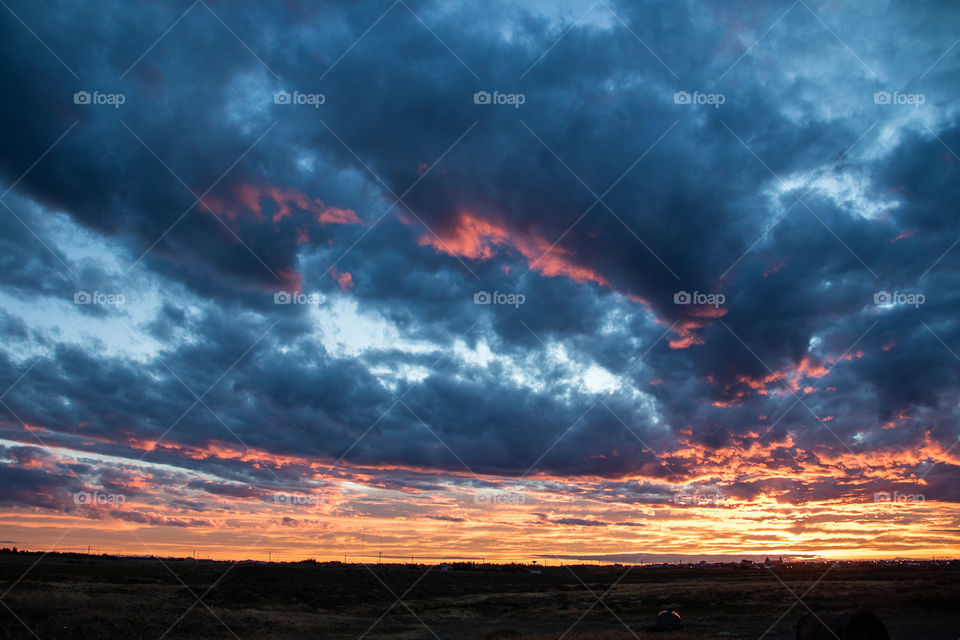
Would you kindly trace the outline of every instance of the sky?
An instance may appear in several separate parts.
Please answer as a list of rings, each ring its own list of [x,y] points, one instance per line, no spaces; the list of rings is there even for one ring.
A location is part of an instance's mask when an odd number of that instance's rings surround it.
[[[56,1],[4,0],[0,9],[0,131],[0,539],[23,548],[263,559],[475,558],[530,561],[784,556],[845,558],[956,557],[960,548],[960,248],[959,7],[953,2],[730,1],[395,2]]]

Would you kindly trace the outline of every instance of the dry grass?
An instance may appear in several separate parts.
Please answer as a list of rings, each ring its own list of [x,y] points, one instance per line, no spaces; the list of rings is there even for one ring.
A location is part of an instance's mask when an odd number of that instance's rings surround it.
[[[399,595],[424,574],[425,567],[386,566],[373,568],[380,580],[362,567],[295,566],[291,565],[237,566],[198,604],[196,599],[222,576],[228,564],[169,562],[179,580],[157,561],[46,557],[4,598],[4,602],[40,639],[57,638],[146,640],[200,638],[287,640],[311,638],[356,638],[369,631],[367,638],[382,640],[433,638],[479,640],[634,640],[639,637],[672,640],[760,638],[794,602],[793,596],[765,569],[635,569],[610,590],[625,568],[581,567],[574,569],[597,596],[609,590],[602,603],[564,568],[551,568],[536,576],[520,571],[472,571],[430,572],[399,605],[380,579]],[[846,567],[834,569],[805,600],[816,609],[871,607],[887,622],[894,638],[955,638],[960,621],[954,605],[960,598],[960,566],[877,569]],[[5,591],[37,558],[0,556],[0,592]],[[783,580],[799,594],[824,573],[824,568],[777,569]],[[656,614],[662,608],[676,609],[684,617],[683,631],[659,634],[653,627]],[[0,639],[35,638],[10,612],[0,606]],[[794,625],[807,608],[797,604],[766,637],[774,640],[792,638]]]

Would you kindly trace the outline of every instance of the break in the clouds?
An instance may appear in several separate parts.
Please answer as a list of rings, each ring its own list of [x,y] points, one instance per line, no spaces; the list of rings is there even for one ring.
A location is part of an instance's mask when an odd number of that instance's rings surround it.
[[[237,548],[267,522],[291,549],[304,537],[333,549],[369,521],[399,547],[416,532],[451,531],[493,555],[509,556],[529,535],[544,554],[620,553],[653,542],[679,552],[725,553],[760,548],[809,553],[890,554],[956,548],[958,485],[960,217],[958,8],[951,3],[734,2],[722,6],[659,2],[461,3],[407,1],[342,3],[58,2],[53,6],[10,0],[0,15],[2,122],[0,237],[0,469],[5,526],[14,532],[80,521],[85,529],[191,530]],[[152,542],[176,548],[188,533],[167,533]]]

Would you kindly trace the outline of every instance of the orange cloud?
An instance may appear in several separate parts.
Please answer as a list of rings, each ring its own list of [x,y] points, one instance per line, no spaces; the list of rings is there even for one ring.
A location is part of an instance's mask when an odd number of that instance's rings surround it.
[[[330,270],[331,277],[335,280],[343,291],[346,291],[353,287],[354,283],[353,282],[352,275],[348,272],[339,272],[334,265]]]
[[[420,246],[431,246],[437,251],[448,255],[477,260],[487,260],[492,259],[499,248],[512,249],[520,253],[526,260],[530,269],[548,277],[566,277],[578,283],[592,282],[604,286],[610,286],[609,280],[589,267],[578,264],[573,260],[574,252],[559,245],[555,246],[545,238],[533,232],[525,234],[510,231],[505,226],[492,223],[471,212],[461,211],[452,226],[436,234],[427,232],[418,239]]]
[[[216,214],[222,214],[233,221],[240,215],[244,213],[258,220],[265,220],[261,201],[265,198],[272,200],[278,209],[272,216],[272,222],[278,222],[284,218],[293,216],[292,205],[313,215],[314,220],[321,224],[363,224],[352,209],[344,209],[325,205],[320,198],[311,198],[295,188],[247,183],[239,183],[234,186],[228,198],[217,196],[207,196],[201,202],[207,209]]]

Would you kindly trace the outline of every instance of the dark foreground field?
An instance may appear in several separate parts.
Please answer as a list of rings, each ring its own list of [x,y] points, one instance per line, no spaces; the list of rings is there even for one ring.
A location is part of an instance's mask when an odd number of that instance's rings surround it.
[[[506,639],[622,639],[640,637],[670,640],[713,638],[793,638],[795,625],[808,606],[819,612],[868,606],[880,615],[894,639],[955,640],[960,636],[960,564],[875,566],[850,564],[761,567],[546,567],[539,575],[518,567],[441,567],[392,565],[239,564],[146,559],[20,554],[0,554],[0,613],[0,639],[98,638],[131,640],[192,639],[449,638]],[[674,633],[654,630],[656,613],[665,607],[681,613],[685,628]]]

